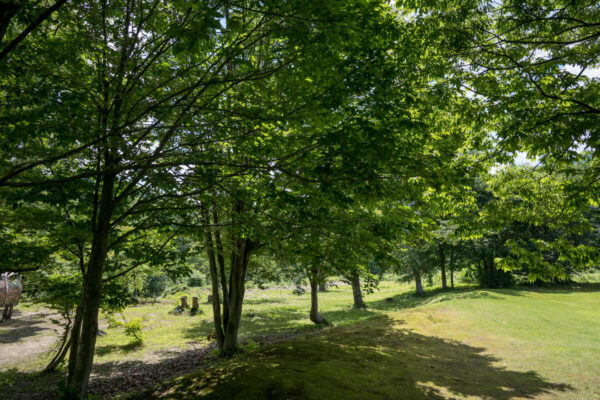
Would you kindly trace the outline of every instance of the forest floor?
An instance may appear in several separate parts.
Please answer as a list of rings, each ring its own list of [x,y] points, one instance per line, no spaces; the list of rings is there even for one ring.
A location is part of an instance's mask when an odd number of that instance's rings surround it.
[[[130,307],[114,318],[144,318],[144,346],[132,346],[120,328],[108,328],[105,315],[101,327],[107,334],[98,338],[97,353],[91,387],[102,398],[114,398],[132,390],[138,392],[138,399],[164,398],[169,399],[386,399],[391,398],[432,399],[587,399],[600,398],[600,340],[600,284],[581,284],[566,288],[482,290],[463,288],[452,291],[431,290],[424,298],[413,297],[410,287],[384,281],[379,291],[367,296],[368,310],[352,310],[351,289],[344,284],[320,294],[321,313],[335,326],[319,330],[308,320],[309,294],[293,295],[291,288],[248,289],[242,326],[245,352],[229,361],[216,358],[214,348],[206,338],[211,326],[210,304],[201,304],[201,314],[174,314],[179,292],[159,302]],[[43,375],[33,372],[42,368],[60,335],[60,325],[51,321],[54,317],[23,303],[12,321],[0,324],[0,351],[5,355],[10,345],[13,353],[22,345],[19,356],[1,360],[0,371],[0,392],[3,398],[46,399],[64,374]],[[185,294],[198,296],[205,302],[207,289],[193,289]],[[155,383],[165,381],[150,391]]]

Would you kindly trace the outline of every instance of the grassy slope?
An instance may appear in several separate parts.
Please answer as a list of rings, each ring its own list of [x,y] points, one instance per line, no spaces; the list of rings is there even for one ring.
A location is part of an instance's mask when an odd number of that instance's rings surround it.
[[[96,350],[95,368],[102,369],[102,365],[131,360],[153,360],[162,358],[166,354],[208,344],[207,336],[212,327],[212,306],[205,302],[209,289],[193,288],[184,293],[178,293],[159,303],[126,308],[124,315],[127,320],[140,317],[145,320],[144,335],[144,346],[140,348],[131,347],[121,328],[108,328],[105,322],[101,322],[100,327],[108,334],[98,338]],[[310,298],[309,292],[299,296],[292,294],[292,287],[263,290],[255,288],[247,290],[244,302],[241,336],[267,335],[294,330],[311,330],[315,325],[309,320]],[[352,295],[350,287],[345,284],[320,295],[320,307],[325,317],[336,325],[343,325],[376,315],[378,310],[361,311],[352,309]],[[380,289],[366,298],[376,302],[399,293],[413,290],[407,285],[402,285],[395,282],[388,281],[380,283]],[[190,303],[192,296],[199,296],[202,314],[191,316],[187,314],[177,315],[173,313],[181,295],[187,295]],[[122,318],[116,314],[117,319]]]
[[[139,398],[190,399],[392,399],[483,398],[490,399],[532,398],[589,399],[600,398],[600,310],[600,292],[596,289],[587,291],[551,290],[512,290],[460,291],[452,293],[439,293],[419,301],[400,294],[394,303],[379,301],[369,303],[373,317],[366,313],[356,318],[359,322],[309,334],[304,338],[268,346],[223,362],[219,366],[160,385],[154,392],[144,394]]]

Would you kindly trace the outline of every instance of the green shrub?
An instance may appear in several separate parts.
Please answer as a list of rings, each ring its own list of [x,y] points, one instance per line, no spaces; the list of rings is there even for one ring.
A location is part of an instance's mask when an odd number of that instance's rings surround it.
[[[121,327],[123,328],[125,335],[131,338],[130,345],[139,345],[143,344],[143,326],[144,320],[141,318],[135,318],[127,321],[123,314],[121,314],[122,321],[117,320],[113,316],[109,315],[107,318],[109,323],[109,328]]]

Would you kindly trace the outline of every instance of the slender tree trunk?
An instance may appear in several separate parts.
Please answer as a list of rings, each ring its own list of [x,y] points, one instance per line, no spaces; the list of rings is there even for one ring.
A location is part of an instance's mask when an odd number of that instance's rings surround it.
[[[326,282],[322,281],[324,282],[319,283],[318,287],[318,291],[321,292],[325,292],[327,291]]]
[[[67,342],[63,341],[62,345],[58,352],[52,360],[46,367],[43,372],[47,373],[54,372],[56,369],[62,362],[65,358],[71,346],[71,337],[69,334]],[[68,336],[65,336],[65,340],[66,338]]]
[[[76,354],[75,362],[69,382],[68,388],[71,393],[79,398],[85,398],[87,387],[93,364],[95,346],[98,330],[98,317],[102,285],[102,278],[107,255],[110,225],[113,209],[113,193],[115,178],[115,174],[106,174],[104,179],[97,222],[94,232],[91,251],[86,274],[81,307],[81,330],[77,348],[72,349]]]
[[[68,372],[67,385],[69,386],[71,383],[74,371],[76,364],[77,354],[77,350],[79,347],[79,340],[81,333],[82,309],[81,305],[77,305],[76,311],[72,329],[71,331],[70,348],[71,350],[69,355],[68,368]]]
[[[206,228],[205,233],[205,239],[212,287],[212,293],[213,319],[217,341],[220,350],[223,350],[224,337],[223,326],[221,317],[221,313],[219,293],[219,280],[213,247],[212,236],[209,228]],[[203,209],[204,222],[207,226],[210,225],[210,220],[207,208]]]
[[[231,260],[230,283],[229,288],[229,313],[225,328],[224,335],[223,353],[227,355],[237,352],[238,348],[238,333],[240,325],[245,288],[245,280],[247,267],[249,259],[253,246],[251,240],[242,238],[235,238],[234,243]]]
[[[325,324],[328,322],[320,314],[318,308],[318,286],[317,282],[318,278],[318,268],[311,268],[308,272],[308,276],[311,288],[311,299],[310,320],[316,324]]]
[[[219,268],[220,281],[222,294],[223,298],[223,321],[227,321],[229,313],[229,298],[227,280],[225,272],[225,267],[224,252],[222,243],[220,230],[218,226],[219,222],[218,214],[217,209],[215,204],[213,204],[213,219],[215,226],[214,232],[215,234],[215,241],[217,253],[217,260]]]
[[[366,308],[366,304],[364,303],[361,289],[360,284],[360,278],[358,272],[355,272],[351,277],[351,283],[352,287],[354,304],[354,308]]]
[[[421,275],[417,273],[414,274],[414,275],[416,287],[416,292],[417,296],[421,296],[424,295],[424,292],[421,279]]]
[[[55,371],[58,366],[64,359],[70,347],[71,343],[71,329],[72,319],[71,321],[68,311],[66,314],[67,322],[61,343],[61,345],[57,353],[49,363],[43,371],[47,373]]]
[[[445,260],[445,251],[444,247],[442,243],[441,242],[438,246],[438,250],[440,267],[441,274],[442,286],[443,289],[447,289],[446,269]]]
[[[454,289],[454,254],[455,252],[451,250],[450,255],[449,267],[450,269],[450,274],[451,288]]]

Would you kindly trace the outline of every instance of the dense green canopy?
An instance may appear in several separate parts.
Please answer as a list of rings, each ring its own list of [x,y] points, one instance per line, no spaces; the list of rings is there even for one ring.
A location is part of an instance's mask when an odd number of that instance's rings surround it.
[[[316,287],[334,274],[352,283],[355,307],[363,307],[362,294],[373,289],[384,272],[415,282],[418,294],[423,292],[422,279],[440,273],[443,288],[453,286],[456,272],[485,286],[505,286],[520,282],[564,281],[598,265],[599,141],[599,5],[581,1],[421,1],[339,0],[61,1],[6,1],[0,15],[0,271],[27,271],[36,299],[59,310],[69,319],[62,358],[70,347],[65,397],[84,398],[92,368],[100,309],[120,309],[147,283],[158,296],[163,275],[174,281],[189,276],[207,276],[212,289],[215,336],[222,354],[236,353],[246,281],[309,280],[314,291],[311,320],[324,323],[318,312]],[[513,160],[519,153],[534,161],[515,167]]]

